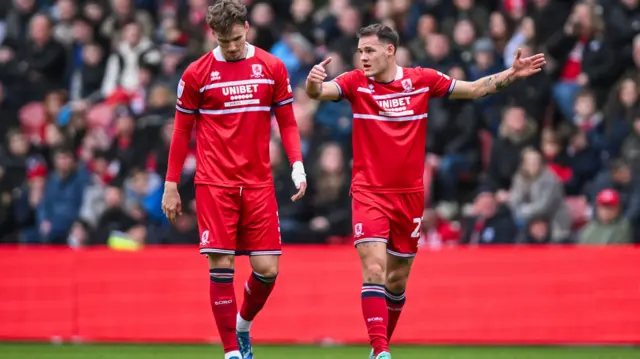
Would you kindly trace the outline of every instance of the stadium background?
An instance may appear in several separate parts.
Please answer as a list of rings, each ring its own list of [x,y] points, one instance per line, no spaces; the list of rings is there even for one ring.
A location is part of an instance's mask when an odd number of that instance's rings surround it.
[[[250,41],[282,58],[294,84],[302,83],[311,66],[328,55],[334,58],[328,69],[331,77],[358,66],[355,31],[362,25],[378,20],[399,30],[403,42],[397,53],[400,65],[432,67],[461,79],[473,80],[508,67],[518,46],[526,53],[545,52],[549,61],[544,72],[515,84],[498,95],[476,101],[431,99],[425,177],[426,198],[420,255],[408,291],[409,300],[395,342],[417,344],[637,344],[640,340],[638,249],[631,244],[640,241],[640,109],[638,98],[640,58],[640,8],[637,0],[562,1],[546,0],[329,0],[244,0],[250,11]],[[205,293],[206,263],[195,253],[198,239],[193,202],[193,155],[186,162],[181,189],[186,212],[175,227],[168,226],[160,209],[178,78],[188,63],[216,45],[204,21],[208,0],[9,0],[0,2],[0,238],[0,340],[203,342],[217,341]],[[306,200],[293,204],[288,199],[294,189],[275,125],[271,151],[285,250],[279,287],[256,326],[256,337],[264,343],[362,343],[366,341],[358,307],[359,269],[350,242],[349,184],[351,115],[348,103],[314,103],[297,87],[294,104],[310,186]],[[634,352],[478,352],[473,357],[571,357],[621,358]],[[44,358],[51,349],[41,347],[0,345],[0,354]],[[520,152],[531,147],[543,151],[543,165],[523,164]],[[405,351],[406,357],[437,355],[466,358],[465,353]],[[356,353],[311,351],[293,355],[347,357]],[[127,349],[97,349],[127,357]],[[274,348],[271,355],[290,355],[290,350]],[[157,349],[129,353],[135,358]],[[246,274],[246,264],[241,262],[239,272]]]

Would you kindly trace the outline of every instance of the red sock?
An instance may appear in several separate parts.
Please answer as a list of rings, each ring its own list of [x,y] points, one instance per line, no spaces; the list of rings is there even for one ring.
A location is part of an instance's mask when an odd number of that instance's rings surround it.
[[[381,352],[389,352],[387,335],[388,313],[385,296],[385,290],[383,285],[371,284],[364,283],[362,289],[362,309],[370,340],[371,345],[374,351],[374,355],[377,355]]]
[[[253,321],[255,317],[265,304],[275,285],[276,276],[270,277],[265,277],[253,272],[245,285],[244,296],[244,300],[241,308],[240,315],[245,321]]]
[[[218,269],[210,269],[210,298],[212,310],[223,346],[225,353],[236,350],[238,350],[235,328],[236,324],[237,307],[233,283],[234,269]]]
[[[388,310],[388,320],[387,337],[389,342],[395,329],[402,310],[405,302],[405,292],[397,293],[390,292],[388,289],[385,289],[386,299],[386,303]]]

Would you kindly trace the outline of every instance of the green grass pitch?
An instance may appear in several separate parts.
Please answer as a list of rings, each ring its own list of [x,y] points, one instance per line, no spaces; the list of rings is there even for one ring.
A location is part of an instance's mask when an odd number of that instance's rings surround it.
[[[18,343],[0,343],[0,358],[5,359],[214,359],[223,357],[219,346],[191,345],[62,345]],[[392,348],[393,359],[556,359],[640,359],[640,349],[621,347],[480,347],[428,346],[401,346]],[[313,346],[258,346],[254,349],[255,359],[367,359],[369,351],[366,347],[352,346],[321,347]]]

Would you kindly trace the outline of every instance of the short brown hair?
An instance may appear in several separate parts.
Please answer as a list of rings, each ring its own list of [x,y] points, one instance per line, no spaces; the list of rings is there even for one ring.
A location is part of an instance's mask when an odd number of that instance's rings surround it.
[[[216,33],[227,34],[231,31],[232,27],[236,24],[244,25],[247,20],[247,9],[245,5],[241,4],[236,0],[219,0],[213,5],[208,7],[206,20],[210,28]]]
[[[378,23],[375,24],[369,25],[360,29],[358,33],[358,38],[369,36],[377,36],[380,41],[384,43],[391,44],[394,46],[394,54],[399,46],[399,36],[391,27]]]

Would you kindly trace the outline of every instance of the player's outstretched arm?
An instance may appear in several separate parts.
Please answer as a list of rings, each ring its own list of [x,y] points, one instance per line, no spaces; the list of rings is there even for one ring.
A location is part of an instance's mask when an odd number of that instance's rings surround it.
[[[499,73],[487,76],[472,82],[464,81],[456,81],[455,86],[452,91],[450,97],[460,99],[478,99],[499,92],[518,79],[530,76],[541,71],[546,62],[543,54],[538,54],[525,58],[521,58],[521,49],[518,49],[512,67]]]
[[[333,58],[329,57],[313,67],[306,80],[306,92],[310,98],[318,100],[329,100],[334,101],[340,99],[340,93],[338,87],[335,83],[323,81],[327,78],[326,65],[330,63]]]

